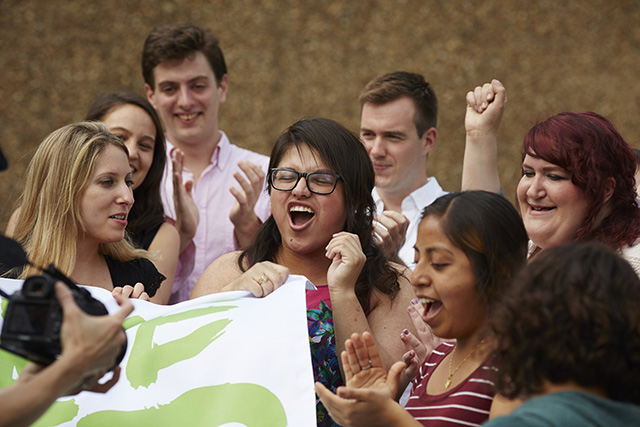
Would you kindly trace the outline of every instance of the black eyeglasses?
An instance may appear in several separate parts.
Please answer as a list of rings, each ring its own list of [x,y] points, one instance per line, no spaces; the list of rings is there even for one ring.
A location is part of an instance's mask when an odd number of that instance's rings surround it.
[[[270,168],[269,183],[272,188],[281,191],[291,191],[296,187],[300,179],[304,177],[308,188],[310,192],[321,195],[331,194],[335,189],[338,181],[342,179],[339,175],[327,172],[317,172],[305,173],[286,168]]]

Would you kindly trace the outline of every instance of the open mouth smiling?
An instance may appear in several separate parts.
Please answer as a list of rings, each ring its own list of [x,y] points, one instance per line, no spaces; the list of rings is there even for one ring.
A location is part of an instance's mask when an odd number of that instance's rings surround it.
[[[290,221],[293,227],[297,229],[302,228],[315,216],[315,212],[310,207],[298,205],[294,205],[289,208],[289,213]]]
[[[442,302],[437,300],[425,297],[419,297],[418,299],[424,308],[424,312],[422,314],[423,318],[426,320],[433,318],[439,311],[442,306]]]

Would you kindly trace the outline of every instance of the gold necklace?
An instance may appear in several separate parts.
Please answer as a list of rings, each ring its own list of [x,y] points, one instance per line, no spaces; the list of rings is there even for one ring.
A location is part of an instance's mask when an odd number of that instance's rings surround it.
[[[470,357],[475,353],[478,348],[486,339],[482,339],[479,343],[475,345],[473,349],[453,371],[452,366],[453,360],[457,346],[457,344],[451,352],[451,356],[449,364],[449,371],[448,378],[445,384],[445,388],[448,389],[451,384],[453,376]]]

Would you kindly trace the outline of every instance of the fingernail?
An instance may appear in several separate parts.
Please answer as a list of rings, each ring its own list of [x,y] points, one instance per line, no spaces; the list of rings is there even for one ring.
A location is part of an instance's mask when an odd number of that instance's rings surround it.
[[[410,332],[406,329],[403,330],[404,335],[408,335],[409,333]]]
[[[416,299],[412,299],[414,300],[411,300],[411,303],[414,305],[418,305],[419,303],[420,302]]]

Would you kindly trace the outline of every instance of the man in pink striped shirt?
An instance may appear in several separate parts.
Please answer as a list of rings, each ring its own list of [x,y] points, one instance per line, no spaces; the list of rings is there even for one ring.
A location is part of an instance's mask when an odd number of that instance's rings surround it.
[[[268,196],[264,186],[269,157],[232,145],[225,133],[219,129],[218,116],[220,106],[226,101],[228,78],[225,61],[217,39],[210,31],[191,25],[166,25],[156,27],[146,39],[142,57],[142,69],[148,99],[157,110],[166,128],[167,150],[173,161],[173,174],[171,165],[166,167],[161,192],[166,215],[175,220],[181,235],[181,253],[170,303],[187,300],[197,280],[206,267],[219,256],[248,245],[263,222],[270,213]]]

